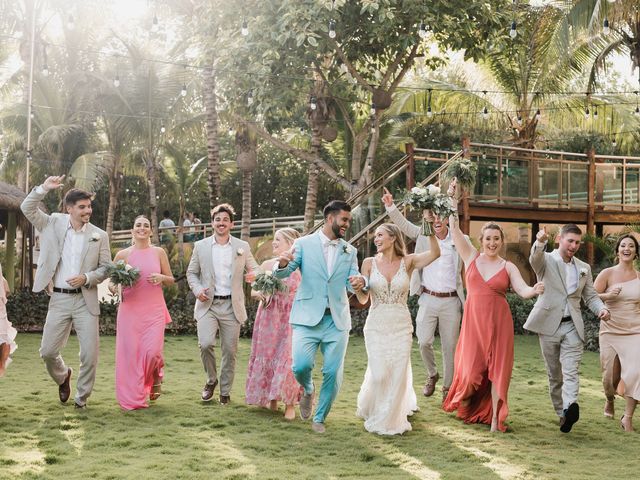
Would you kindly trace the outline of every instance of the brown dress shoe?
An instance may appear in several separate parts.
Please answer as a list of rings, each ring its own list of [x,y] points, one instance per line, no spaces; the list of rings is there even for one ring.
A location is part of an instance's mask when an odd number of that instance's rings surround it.
[[[222,395],[221,393],[220,398],[220,404],[222,405],[226,405],[230,403],[230,396],[228,395]]]
[[[59,398],[62,403],[66,403],[68,401],[71,392],[70,387],[70,381],[72,374],[72,369],[68,367],[68,372],[66,377],[62,384],[59,385]]]
[[[437,374],[429,378],[425,385],[423,389],[423,394],[424,396],[429,397],[433,395],[437,381],[439,380],[439,375],[440,374],[436,373]]]
[[[205,385],[201,394],[201,397],[202,401],[207,402],[211,401],[213,397],[215,389],[218,383],[217,379],[214,384],[205,384]]]

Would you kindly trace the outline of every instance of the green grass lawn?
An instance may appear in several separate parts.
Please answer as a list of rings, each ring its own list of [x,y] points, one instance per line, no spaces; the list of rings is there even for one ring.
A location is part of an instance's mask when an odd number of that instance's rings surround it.
[[[14,361],[0,385],[0,479],[248,479],[324,479],[345,478],[406,479],[633,478],[640,445],[638,434],[624,434],[616,421],[604,419],[597,353],[585,353],[581,381],[581,419],[570,434],[560,434],[547,392],[546,376],[536,337],[517,337],[515,367],[510,393],[509,433],[490,435],[488,425],[465,425],[439,408],[439,396],[419,399],[420,410],[412,419],[413,430],[402,436],[382,437],[367,433],[354,413],[356,398],[367,361],[363,338],[352,337],[347,355],[343,388],[326,423],[327,434],[313,434],[307,421],[285,422],[280,414],[243,405],[243,393],[250,342],[242,339],[231,405],[202,404],[199,398],[204,379],[195,337],[167,337],[164,395],[149,409],[132,412],[121,412],[114,397],[114,337],[102,337],[100,364],[95,389],[87,410],[78,411],[57,401],[57,391],[38,356],[39,335],[20,335]],[[416,391],[420,393],[424,379],[418,351],[415,347],[413,359]],[[77,340],[73,336],[64,354],[77,373]],[[616,401],[617,415],[622,414],[622,400]]]

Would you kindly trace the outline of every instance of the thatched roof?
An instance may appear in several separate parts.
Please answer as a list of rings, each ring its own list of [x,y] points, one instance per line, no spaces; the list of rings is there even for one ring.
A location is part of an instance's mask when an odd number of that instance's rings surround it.
[[[19,188],[13,185],[0,181],[0,210],[20,211],[20,205],[26,196],[26,194]]]

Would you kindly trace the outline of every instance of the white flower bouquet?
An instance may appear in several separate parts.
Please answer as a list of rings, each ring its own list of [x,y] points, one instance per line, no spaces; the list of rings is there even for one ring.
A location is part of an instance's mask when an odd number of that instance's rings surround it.
[[[441,218],[447,218],[451,215],[455,215],[456,212],[450,202],[449,197],[441,193],[440,188],[434,185],[429,185],[426,187],[415,187],[406,193],[403,201],[413,210],[430,210],[435,215]],[[428,236],[433,234],[433,229],[431,223],[426,221],[423,216],[422,225],[422,234]]]

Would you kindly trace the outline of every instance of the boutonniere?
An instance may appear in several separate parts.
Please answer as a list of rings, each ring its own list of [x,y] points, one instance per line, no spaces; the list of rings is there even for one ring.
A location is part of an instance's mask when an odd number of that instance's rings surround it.
[[[347,254],[351,253],[352,250],[350,246],[346,244],[344,245],[343,246],[343,253]]]
[[[100,240],[100,235],[97,233],[93,233],[91,236],[90,241],[92,242],[96,242]]]
[[[581,268],[579,273],[580,277],[580,278],[585,277],[587,273],[587,269],[583,268]]]
[[[242,248],[238,248],[240,249],[237,249],[236,254],[237,256],[241,256],[244,255],[244,250]]]

